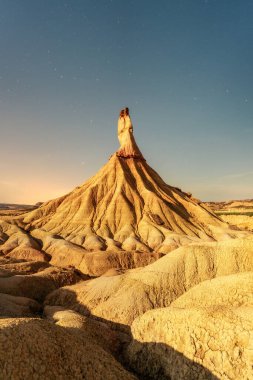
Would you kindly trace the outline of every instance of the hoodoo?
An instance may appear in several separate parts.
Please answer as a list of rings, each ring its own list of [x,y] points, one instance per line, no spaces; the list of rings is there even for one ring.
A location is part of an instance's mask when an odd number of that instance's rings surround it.
[[[112,155],[108,162],[96,175],[68,194],[57,199],[45,203],[37,209],[25,215],[21,221],[26,230],[40,229],[63,238],[88,250],[116,250],[156,252],[167,253],[181,245],[201,239],[209,241],[224,239],[236,236],[239,232],[233,230],[200,202],[181,190],[166,184],[161,178],[146,162],[134,139],[133,128],[128,108],[126,108],[120,112],[118,123],[118,135],[120,146],[116,153]]]
[[[129,113],[129,108],[124,108],[126,109],[121,110],[120,115],[118,121],[118,138],[120,143],[120,147],[116,154],[118,157],[127,158],[144,159],[135,141],[133,133],[133,127]]]

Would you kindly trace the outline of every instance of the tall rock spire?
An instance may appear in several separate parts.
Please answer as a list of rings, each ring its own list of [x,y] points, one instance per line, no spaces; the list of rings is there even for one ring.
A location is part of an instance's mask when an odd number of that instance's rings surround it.
[[[131,119],[129,114],[129,110],[126,106],[126,108],[120,111],[120,113],[118,121],[118,137],[120,145],[120,147],[116,153],[117,157],[127,158],[144,159],[143,155],[142,154],[135,141],[133,134],[133,127]]]
[[[20,226],[27,231],[37,229],[52,236],[56,235],[89,251],[107,250],[113,252],[123,250],[128,252],[133,251],[167,253],[179,246],[202,240],[219,240],[239,236],[242,232],[234,230],[198,201],[179,189],[166,184],[158,174],[145,161],[134,139],[133,128],[127,107],[120,114],[118,124],[118,133],[120,148],[101,169],[98,173],[68,194],[57,199],[45,203],[37,209],[21,216],[19,220]]]

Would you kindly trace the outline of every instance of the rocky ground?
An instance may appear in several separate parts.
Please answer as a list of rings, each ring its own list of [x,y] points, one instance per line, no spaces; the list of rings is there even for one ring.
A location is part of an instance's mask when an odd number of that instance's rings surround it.
[[[240,201],[218,202],[210,202],[206,205],[211,208],[216,214],[218,216],[224,221],[241,229],[248,230],[253,232],[253,202],[252,198],[247,200]]]
[[[138,252],[109,253],[94,252],[91,260],[91,254],[80,251],[79,247],[59,238],[35,230],[30,234],[18,226],[5,220],[4,211],[1,211],[0,234],[0,352],[0,377],[6,379],[171,379],[253,379],[253,235],[249,232],[247,236],[215,242],[198,242],[180,247],[165,255],[146,254]],[[251,204],[235,202],[215,210],[220,213],[250,210]]]

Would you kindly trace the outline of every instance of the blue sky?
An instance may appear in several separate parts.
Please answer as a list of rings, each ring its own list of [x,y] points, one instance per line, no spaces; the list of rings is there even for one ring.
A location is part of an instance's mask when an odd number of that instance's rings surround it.
[[[119,109],[128,105],[133,121],[136,140],[148,162],[169,184],[178,186],[204,200],[221,200],[253,198],[253,105],[253,2],[249,0],[160,0],[156,1],[142,0],[74,0],[69,1],[51,0],[0,0],[0,142],[0,202],[23,202],[30,203],[46,200],[61,195],[82,183],[107,162],[108,158],[118,147],[116,128]]]

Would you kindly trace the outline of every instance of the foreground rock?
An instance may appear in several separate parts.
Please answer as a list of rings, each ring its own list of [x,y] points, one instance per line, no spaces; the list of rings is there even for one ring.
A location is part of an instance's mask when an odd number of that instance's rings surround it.
[[[128,361],[137,372],[153,379],[170,379],[175,380],[194,379],[235,379],[240,380],[253,378],[253,283],[253,272],[222,277],[201,283],[187,292],[176,300],[170,307],[156,310],[149,311],[135,320],[131,328],[133,340],[126,354]]]
[[[65,268],[49,267],[37,273],[29,275],[17,275],[6,277],[0,277],[0,292],[8,294],[15,296],[31,298],[40,302],[42,302],[46,296],[48,294],[56,289],[66,285],[74,284],[82,279],[77,272],[72,268]]]
[[[64,327],[70,328],[73,333],[83,337],[84,339],[88,339],[92,338],[99,345],[105,350],[115,355],[119,356],[122,350],[122,346],[131,341],[128,335],[122,333],[115,328],[115,329],[110,328],[106,323],[97,320],[93,318],[86,317],[72,310],[68,310],[58,306],[46,306],[44,309],[44,316],[51,321],[53,321],[56,325]]]
[[[0,319],[0,378],[8,380],[39,379],[43,380],[54,379],[59,379],[66,380],[73,379],[116,380],[121,379],[132,380],[137,378],[128,372],[116,361],[112,355],[104,350],[89,337],[84,338],[72,332],[72,329],[59,326],[40,319]]]
[[[46,299],[46,304],[61,306],[75,310],[85,315],[91,314],[104,319],[124,325],[131,325],[135,318],[151,309],[169,306],[172,302],[192,287],[205,280],[220,276],[253,270],[253,238],[238,239],[214,243],[206,243],[179,248],[148,266],[144,268],[132,270],[122,275],[110,277],[102,277],[86,282],[82,282],[73,286],[62,288],[50,294]]]
[[[42,308],[40,304],[34,300],[24,297],[18,297],[7,294],[0,293],[0,316],[3,317],[33,317],[37,315],[42,312]]]
[[[5,257],[0,257],[0,316],[9,317],[32,317],[37,316],[42,313],[42,305],[41,305],[47,294],[62,286],[73,284],[85,278],[85,276],[80,274],[73,268],[65,268],[53,267],[47,262],[19,260],[4,256]]]

